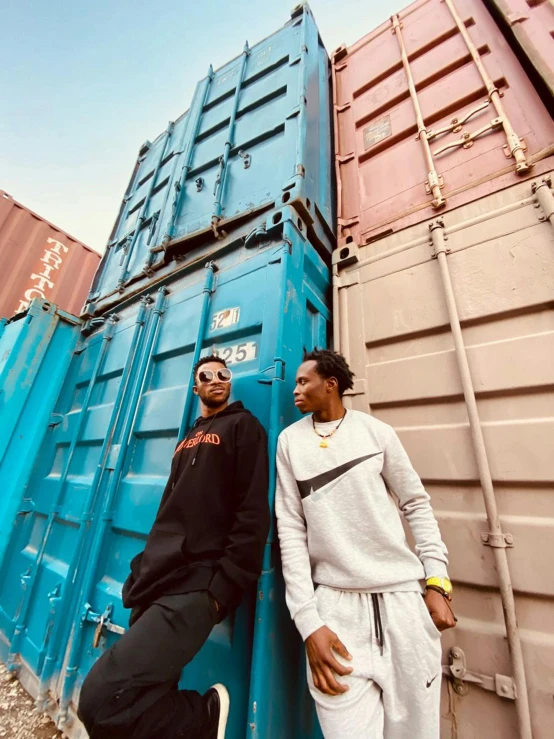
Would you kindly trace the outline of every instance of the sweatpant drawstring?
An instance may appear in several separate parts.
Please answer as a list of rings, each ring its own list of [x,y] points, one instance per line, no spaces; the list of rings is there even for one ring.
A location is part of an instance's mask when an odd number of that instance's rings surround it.
[[[382,624],[379,601],[379,593],[372,593],[371,595],[374,614],[374,621],[375,635],[378,643],[382,653],[384,645],[384,634]]]

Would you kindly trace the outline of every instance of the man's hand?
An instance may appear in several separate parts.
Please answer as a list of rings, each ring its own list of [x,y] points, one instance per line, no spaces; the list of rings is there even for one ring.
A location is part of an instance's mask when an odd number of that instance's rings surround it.
[[[305,643],[308,658],[312,673],[314,685],[318,690],[329,695],[339,695],[348,691],[348,686],[342,684],[337,681],[334,673],[340,676],[346,676],[352,672],[353,668],[343,666],[335,657],[332,650],[336,651],[339,655],[351,661],[352,657],[337,635],[324,625],[309,636]]]
[[[436,590],[428,589],[425,594],[425,603],[428,609],[432,619],[437,629],[442,632],[447,629],[452,628],[456,625],[456,620],[448,600]]]

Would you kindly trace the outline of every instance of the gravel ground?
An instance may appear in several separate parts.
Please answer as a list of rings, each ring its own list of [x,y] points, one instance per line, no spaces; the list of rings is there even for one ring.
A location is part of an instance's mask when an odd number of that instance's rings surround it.
[[[34,702],[18,681],[13,679],[4,666],[0,663],[0,739],[61,739],[62,735],[56,728],[54,724],[46,714],[37,714],[34,709]]]

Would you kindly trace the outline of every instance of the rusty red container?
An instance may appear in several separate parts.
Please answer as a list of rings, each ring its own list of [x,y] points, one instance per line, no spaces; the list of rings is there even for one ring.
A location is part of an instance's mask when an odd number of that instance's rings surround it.
[[[341,47],[333,53],[333,67],[336,167],[338,184],[338,245],[354,243],[360,246],[513,185],[553,168],[554,122],[490,13],[480,0],[418,0],[349,48]]]
[[[92,280],[100,260],[99,254],[12,198],[8,193],[0,190],[0,317],[9,317],[25,309],[33,298],[40,298],[55,302],[62,309],[70,313],[79,314],[88,294]]]

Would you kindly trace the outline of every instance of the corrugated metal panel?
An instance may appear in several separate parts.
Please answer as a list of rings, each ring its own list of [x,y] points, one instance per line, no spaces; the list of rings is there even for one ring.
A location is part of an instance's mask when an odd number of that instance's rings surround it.
[[[0,190],[0,316],[9,317],[24,310],[32,299],[44,299],[55,302],[62,309],[70,313],[79,313],[88,294],[93,277],[100,261],[100,255],[13,199],[8,193]]]
[[[360,248],[352,245],[336,252],[335,318],[340,349],[345,352],[358,378],[349,403],[395,426],[431,496],[450,555],[450,572],[455,582],[455,607],[460,623],[443,636],[445,669],[452,679],[444,684],[442,739],[512,739],[520,736],[513,697],[514,668],[507,643],[494,549],[481,540],[490,530],[483,502],[484,481],[479,474],[441,276],[442,268],[433,255],[428,221]],[[554,693],[554,569],[554,456],[551,449],[554,436],[554,193],[546,181],[527,181],[446,214],[435,230],[446,236],[447,260],[462,326],[462,334],[503,531],[513,537],[514,547],[505,550],[515,593],[515,606],[523,650],[534,739],[549,739],[552,735],[552,697]],[[457,683],[448,667],[454,646],[465,656],[466,677]]]
[[[21,503],[20,498],[21,490],[27,482],[32,469],[29,462],[39,448],[72,356],[79,334],[80,321],[45,301],[33,300],[27,313],[9,322],[3,321],[0,330],[0,481],[0,563],[8,542],[16,509]]]
[[[544,86],[543,92],[547,92],[554,102],[554,6],[551,0],[485,0],[485,4],[489,7],[508,39],[514,41],[516,53],[522,61],[528,60],[531,69],[535,71]]]
[[[101,311],[105,296],[127,294],[127,284],[137,279],[143,287],[153,278],[153,272],[175,255],[168,245],[238,233],[241,222],[260,212],[286,204],[295,205],[309,228],[311,241],[329,252],[334,244],[333,180],[331,176],[330,93],[330,64],[308,6],[299,6],[283,29],[251,48],[246,47],[241,55],[198,83],[190,109],[156,139],[143,145],[110,241],[92,290]],[[243,225],[241,235],[246,236],[249,230]]]
[[[362,244],[517,183],[518,179],[537,175],[552,167],[554,122],[481,0],[419,0],[349,48],[338,49],[333,58],[336,166],[338,181],[338,246],[350,243]]]
[[[218,255],[214,264],[181,265],[179,272],[151,291],[152,299],[134,298],[105,319],[95,319],[93,331],[74,358],[55,409],[61,423],[49,426],[39,454],[30,463],[33,469],[0,576],[0,658],[21,666],[19,677],[44,707],[48,694],[54,699],[49,711],[73,717],[76,699],[86,672],[116,636],[106,629],[97,650],[90,645],[97,625],[93,619],[111,607],[109,623],[125,629],[128,619],[119,596],[132,556],[143,547],[162,493],[180,423],[190,424],[197,411],[189,379],[196,352],[218,350],[234,367],[233,395],[256,414],[269,432],[270,454],[274,456],[278,432],[298,416],[290,399],[303,349],[326,345],[330,315],[327,303],[330,270],[306,238],[306,229],[293,208],[287,207],[280,222],[254,247],[239,240]],[[259,586],[234,615],[216,627],[202,651],[183,673],[188,683],[205,690],[216,678],[227,683],[232,696],[228,739],[269,739],[321,737],[305,681],[303,648],[284,604],[283,585],[275,550],[276,533],[271,531]],[[74,739],[86,736],[78,723],[63,723],[63,730]],[[229,308],[236,321],[219,323],[218,316]],[[273,504],[274,478],[269,497]]]

